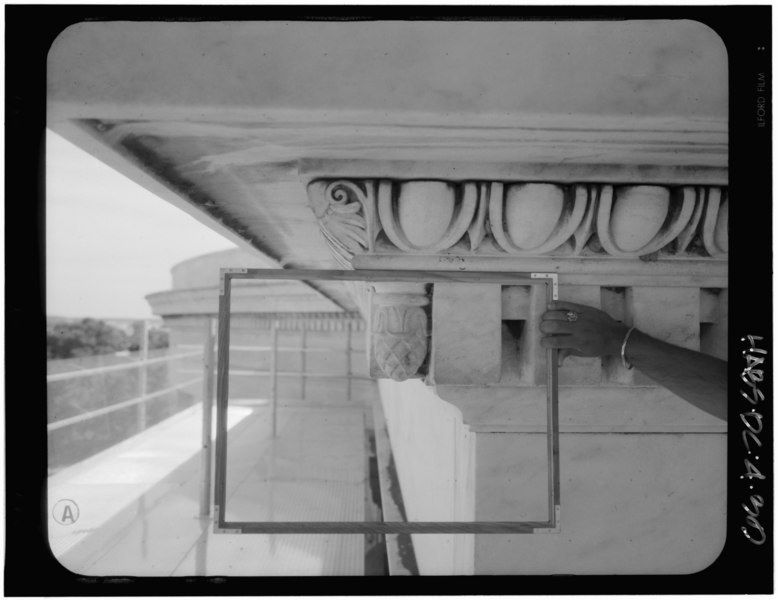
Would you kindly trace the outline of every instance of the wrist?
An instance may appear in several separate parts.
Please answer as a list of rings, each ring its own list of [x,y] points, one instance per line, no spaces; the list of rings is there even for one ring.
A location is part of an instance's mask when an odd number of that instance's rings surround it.
[[[623,342],[631,328],[625,325],[620,324],[615,327],[608,346],[606,354],[617,357],[621,356]]]

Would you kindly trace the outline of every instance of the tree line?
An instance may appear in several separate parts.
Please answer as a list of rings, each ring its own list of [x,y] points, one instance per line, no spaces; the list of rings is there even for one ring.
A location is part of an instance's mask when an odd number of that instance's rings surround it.
[[[114,353],[124,351],[138,351],[141,346],[142,321],[135,322],[132,327],[132,333],[128,334],[124,331],[101,320],[89,318],[85,318],[78,321],[49,324],[47,328],[47,359],[61,359]],[[149,349],[167,348],[169,344],[169,337],[167,332],[161,329],[151,328],[149,332]]]

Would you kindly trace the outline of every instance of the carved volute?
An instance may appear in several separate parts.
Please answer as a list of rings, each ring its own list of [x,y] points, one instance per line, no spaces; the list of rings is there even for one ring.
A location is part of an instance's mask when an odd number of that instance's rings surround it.
[[[311,206],[319,224],[320,229],[331,249],[336,260],[345,268],[351,268],[350,260],[356,252],[373,251],[375,237],[377,233],[375,217],[375,198],[374,181],[359,181],[337,180],[333,181],[317,180],[308,185],[308,192]]]

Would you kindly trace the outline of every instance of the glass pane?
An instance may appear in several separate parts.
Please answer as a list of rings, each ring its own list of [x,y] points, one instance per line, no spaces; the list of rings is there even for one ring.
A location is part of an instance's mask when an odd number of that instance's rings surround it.
[[[367,328],[360,316],[335,313],[307,316],[281,312],[250,316],[231,307],[228,313],[229,340],[221,342],[219,350],[228,352],[219,366],[229,385],[219,392],[228,415],[239,408],[248,411],[241,425],[228,431],[217,468],[224,471],[224,480],[217,479],[218,524],[224,533],[262,534],[431,533],[529,533],[553,530],[556,512],[552,495],[558,497],[558,484],[553,488],[553,435],[541,430],[527,437],[522,464],[524,471],[516,480],[533,484],[528,489],[516,490],[522,501],[512,502],[502,494],[490,502],[488,486],[476,487],[473,461],[475,438],[462,421],[461,411],[434,395],[420,378],[405,383],[416,388],[413,408],[403,404],[404,399],[393,400],[390,389],[368,375]],[[521,402],[537,405],[538,415],[546,414],[553,384],[548,389],[534,388]],[[259,270],[229,276],[233,293],[264,274]],[[484,453],[500,455],[499,436],[486,436],[480,441]],[[415,455],[424,468],[398,469],[395,464],[408,464]],[[414,503],[406,509],[402,490],[414,490]],[[490,517],[479,520],[475,512],[476,497]],[[506,469],[516,461],[506,458]],[[426,442],[436,440],[433,448]]]
[[[239,407],[251,410],[239,427],[230,431],[228,438],[225,517],[229,521],[258,522],[365,521],[368,495],[368,422],[372,431],[371,405],[377,395],[376,383],[367,379],[363,345],[364,323],[360,317],[335,314],[330,316],[294,318],[281,314],[258,317],[233,314],[230,323],[229,412]]]

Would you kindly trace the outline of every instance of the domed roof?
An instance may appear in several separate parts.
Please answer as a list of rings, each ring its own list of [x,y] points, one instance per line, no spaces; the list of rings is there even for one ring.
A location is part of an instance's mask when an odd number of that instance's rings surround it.
[[[239,248],[233,248],[202,255],[188,259],[177,264],[171,269],[173,290],[211,287],[219,285],[219,272],[221,268],[272,268],[276,266],[267,259]]]
[[[268,259],[238,248],[234,248],[202,255],[180,262],[172,268],[173,289],[154,293],[146,296],[154,314],[163,317],[167,316],[193,314],[214,314],[218,312],[220,269],[225,268],[279,268]],[[294,313],[342,313],[343,309],[302,281],[286,281],[250,279],[234,281],[231,298],[231,311],[235,314]]]

